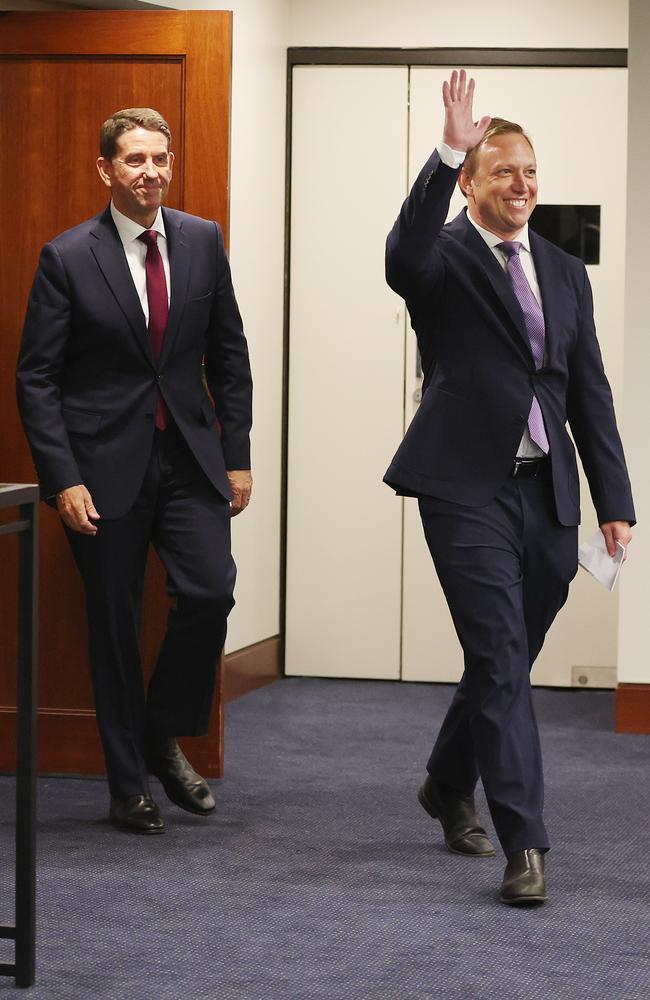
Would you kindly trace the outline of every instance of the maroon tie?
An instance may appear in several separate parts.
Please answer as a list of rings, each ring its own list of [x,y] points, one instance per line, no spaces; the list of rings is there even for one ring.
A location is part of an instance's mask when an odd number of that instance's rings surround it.
[[[168,298],[166,281],[163,263],[157,244],[158,233],[153,230],[146,230],[137,238],[146,244],[147,249],[145,265],[147,296],[149,316],[148,329],[153,356],[156,363],[160,360],[168,316]],[[156,427],[162,431],[166,428],[169,416],[167,408],[162,397],[158,393],[155,422]]]

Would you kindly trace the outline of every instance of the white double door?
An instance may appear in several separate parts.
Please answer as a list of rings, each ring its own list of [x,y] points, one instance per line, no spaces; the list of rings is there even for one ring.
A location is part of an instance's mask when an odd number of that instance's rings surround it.
[[[287,674],[428,681],[457,681],[463,669],[460,648],[424,541],[416,501],[398,499],[380,480],[414,413],[418,386],[416,346],[403,302],[390,291],[384,280],[384,240],[415,177],[442,133],[441,87],[450,70],[441,68],[311,66],[294,68],[292,122],[286,656]],[[523,123],[537,148],[541,203],[601,205],[600,264],[590,267],[602,351],[616,399],[622,368],[626,130],[626,71],[617,69],[476,68],[476,117],[489,113]],[[539,684],[570,685],[572,666],[613,666],[616,661],[617,601],[581,572],[534,668],[533,680]],[[583,478],[583,538],[597,525]],[[464,199],[456,193],[449,217],[460,211]]]

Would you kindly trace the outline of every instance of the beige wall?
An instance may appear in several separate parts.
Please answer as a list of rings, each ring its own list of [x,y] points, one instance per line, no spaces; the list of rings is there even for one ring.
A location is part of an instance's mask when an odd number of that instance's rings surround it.
[[[233,650],[278,633],[279,579],[283,256],[284,252],[284,175],[286,51],[287,45],[539,47],[626,47],[628,40],[628,0],[512,0],[501,0],[497,8],[479,0],[465,0],[459,7],[443,0],[250,0],[188,2],[170,0],[159,5],[185,9],[232,9],[234,13],[233,100],[231,147],[231,255],[235,284],[250,343],[256,388],[253,439],[255,502],[234,524],[234,550],[239,569],[237,604],[231,619],[228,649]],[[644,345],[637,334],[638,343],[626,348],[626,384],[631,394],[624,412],[638,501],[642,505],[643,418],[635,422],[633,413],[643,394],[642,373],[649,370]],[[640,537],[635,543],[635,560],[628,565],[624,582],[625,627],[621,632],[621,664],[627,678],[650,675],[634,655],[643,614],[632,601],[641,602],[643,575]],[[632,0],[634,24],[631,40],[637,54],[637,95],[648,92],[648,65],[643,62],[649,39],[647,0]],[[644,323],[642,299],[644,274],[630,276],[628,326],[631,334]],[[641,172],[650,152],[642,129],[631,130],[632,152],[645,143],[636,175],[632,157],[631,182],[641,185]],[[640,214],[629,216],[640,248],[638,271],[646,248],[642,244]],[[27,7],[30,0],[3,1],[2,7]],[[643,115],[643,97],[637,97],[638,115]]]
[[[449,0],[290,0],[289,45],[425,47],[560,47],[564,48],[627,47],[627,0],[501,0],[496,4],[478,0],[464,0],[456,4]]]
[[[648,126],[648,96],[650,92],[650,6],[647,0],[630,0],[628,102],[628,138],[626,296],[624,354],[623,428],[639,526],[635,531],[634,545],[621,577],[619,628],[619,682],[650,684],[650,541],[646,518],[650,503],[650,471],[648,466],[650,426],[648,407],[650,368],[650,298],[648,293],[650,265],[650,199],[648,193],[647,170],[650,159],[650,130]]]
[[[441,0],[358,0],[290,0],[290,45],[297,46],[485,47],[626,48],[628,43],[628,0],[518,0],[503,0],[495,7],[480,0],[468,0],[459,6]],[[622,408],[621,377],[623,347],[618,333],[616,342],[612,342],[612,329],[601,333],[619,412]],[[585,519],[584,537],[594,517],[586,495],[583,503]],[[615,616],[618,596],[600,595]],[[638,6],[650,9],[647,0],[636,0]],[[638,609],[635,621],[641,622],[644,618]],[[628,439],[628,451],[634,449],[634,442]],[[575,628],[585,627],[577,622]]]

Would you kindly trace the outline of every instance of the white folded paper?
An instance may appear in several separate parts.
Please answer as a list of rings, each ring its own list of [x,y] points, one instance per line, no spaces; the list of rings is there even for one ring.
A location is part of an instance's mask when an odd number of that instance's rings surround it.
[[[608,554],[602,530],[598,530],[593,536],[579,546],[578,555],[579,564],[612,592],[620,572],[625,553],[625,547],[618,541],[616,542],[617,550],[613,557]]]

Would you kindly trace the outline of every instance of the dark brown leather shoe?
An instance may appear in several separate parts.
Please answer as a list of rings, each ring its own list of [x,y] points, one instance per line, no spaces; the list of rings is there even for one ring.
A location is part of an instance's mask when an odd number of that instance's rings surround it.
[[[445,844],[450,852],[475,857],[495,856],[495,850],[485,831],[479,823],[475,808],[473,796],[463,796],[452,792],[442,795],[438,784],[429,774],[418,792],[418,800],[429,815],[440,821],[443,829]]]
[[[510,856],[506,867],[499,900],[509,905],[527,905],[544,903],[547,899],[545,888],[544,867],[544,852],[538,849],[532,848],[515,852]]]
[[[149,772],[159,779],[169,799],[180,808],[197,815],[208,815],[216,809],[215,800],[207,783],[191,766],[181,751],[175,738],[171,737],[150,741],[147,746],[146,759]]]
[[[135,795],[125,798],[111,798],[109,814],[109,821],[115,826],[120,829],[139,834],[156,834],[163,833],[165,828],[164,823],[157,806],[149,795]]]

